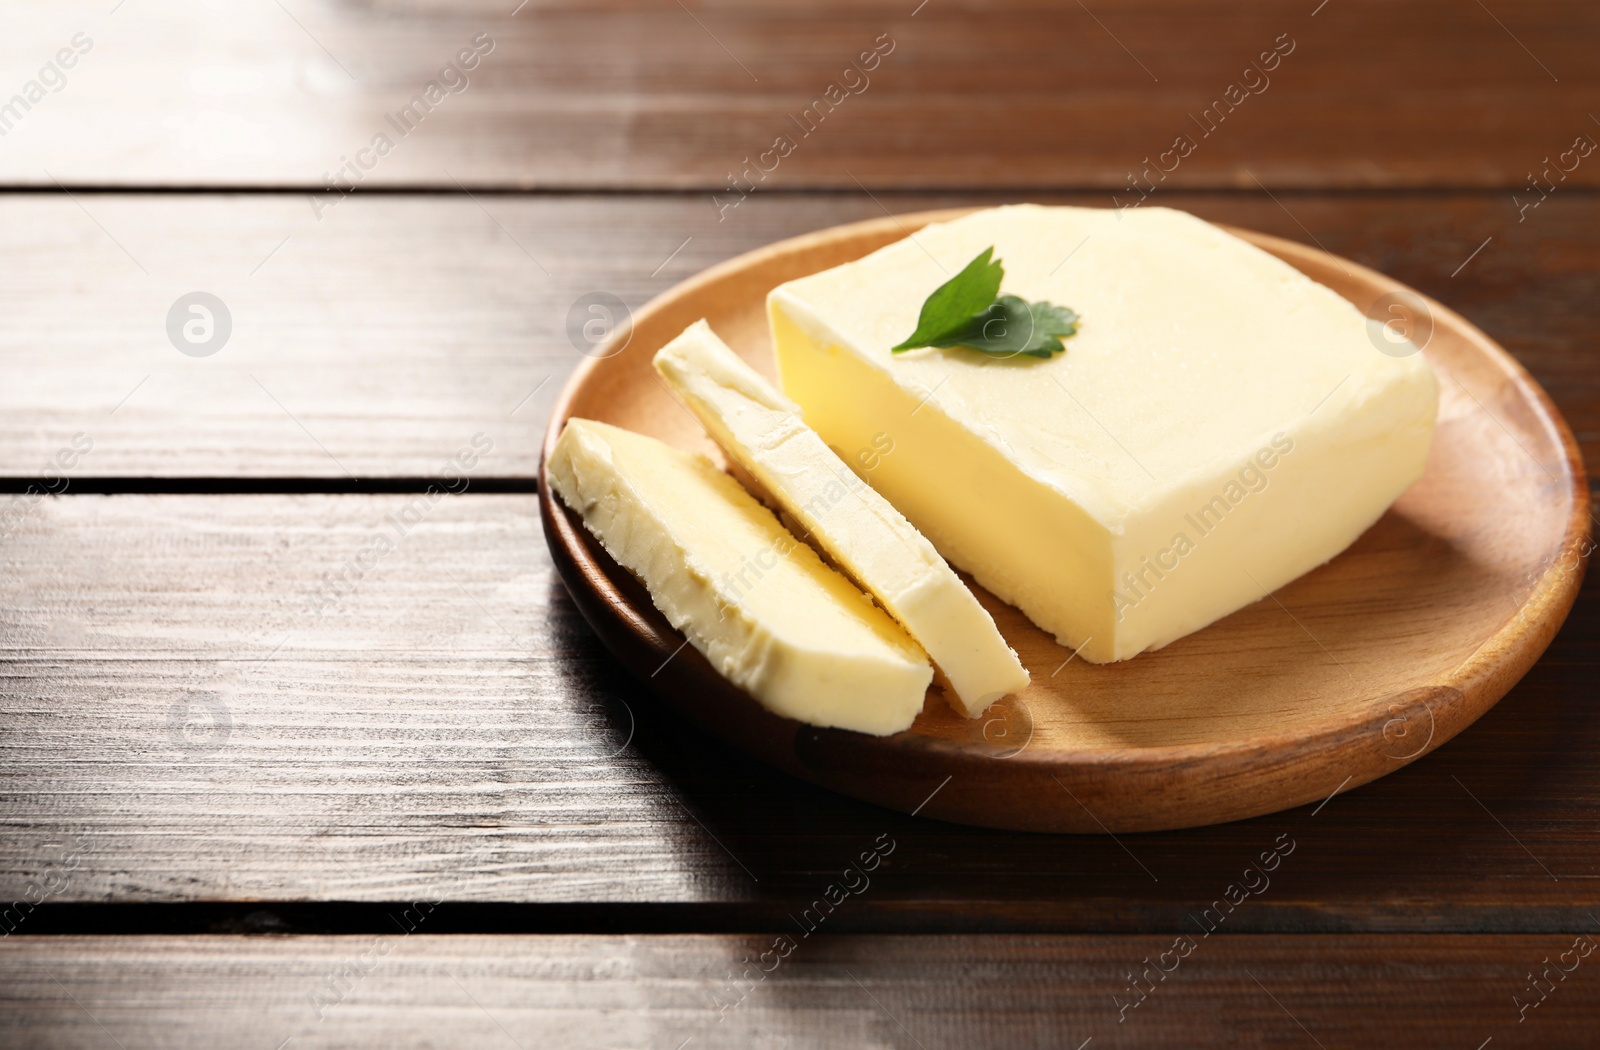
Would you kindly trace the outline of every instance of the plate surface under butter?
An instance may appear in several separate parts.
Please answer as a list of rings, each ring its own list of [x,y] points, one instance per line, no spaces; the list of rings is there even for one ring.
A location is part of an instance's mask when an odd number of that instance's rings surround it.
[[[1441,381],[1438,422],[1424,477],[1343,555],[1203,630],[1122,664],[1087,665],[1013,609],[979,589],[977,594],[1032,675],[1032,685],[976,720],[961,719],[933,691],[911,730],[883,738],[801,725],[763,711],[689,649],[650,677],[682,642],[629,574],[611,561],[541,480],[540,503],[553,557],[579,608],[618,658],[665,700],[724,740],[798,776],[891,807],[961,822],[1033,830],[1097,832],[1185,827],[1237,819],[1316,801],[1382,776],[1444,743],[1491,707],[1543,652],[1575,599],[1586,559],[1578,555],[1588,537],[1587,488],[1573,436],[1548,399],[1511,357],[1460,316],[1375,272],[1292,242],[1234,230],[1380,319],[1389,295],[1427,304],[1434,326],[1424,351]],[[638,312],[626,347],[578,368],[553,412],[545,453],[570,415],[600,419],[717,456],[698,423],[666,390],[649,363],[654,352],[701,316],[756,369],[775,376],[764,299],[778,285],[858,259],[954,212],[906,216],[836,228],[770,246],[690,279]]]

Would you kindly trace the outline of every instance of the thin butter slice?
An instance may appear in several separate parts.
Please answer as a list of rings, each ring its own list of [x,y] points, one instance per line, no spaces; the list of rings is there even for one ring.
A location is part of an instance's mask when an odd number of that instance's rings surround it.
[[[827,443],[857,449],[882,430],[893,434],[896,449],[871,476],[876,487],[954,564],[1091,662],[1117,661],[1173,641],[1257,600],[1343,551],[1422,475],[1436,416],[1439,387],[1423,355],[1371,331],[1361,309],[1284,262],[1195,216],[1171,210],[1017,206],[983,211],[921,230],[862,259],[778,286],[767,300],[782,387]],[[968,350],[890,351],[915,328],[925,297],[989,246],[1004,264],[1004,292],[1073,308],[1082,318],[1078,331],[1052,359],[996,359]]]
[[[672,388],[678,392],[717,443],[795,523],[919,642],[951,685],[945,694],[962,714],[975,718],[997,699],[1026,688],[1030,676],[999,633],[992,618],[934,548],[903,515],[861,478],[801,419],[800,410],[746,364],[701,319],[657,353],[653,363]],[[857,460],[865,469],[893,451],[886,434],[862,450]]]
[[[554,491],[614,558],[644,582],[654,604],[718,672],[776,714],[816,725],[884,735],[906,729],[922,709],[933,672],[921,650],[879,607],[785,530],[773,514],[706,458],[674,449],[655,439],[595,421],[572,418],[557,441],[548,470]]]

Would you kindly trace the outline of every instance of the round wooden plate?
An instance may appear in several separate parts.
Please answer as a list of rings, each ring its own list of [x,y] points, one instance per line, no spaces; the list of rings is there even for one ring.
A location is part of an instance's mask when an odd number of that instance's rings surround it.
[[[887,738],[813,727],[771,715],[721,677],[657,612],[641,585],[609,557],[550,492],[541,462],[538,496],[552,556],[582,613],[621,662],[666,701],[721,739],[798,777],[895,809],[976,825],[1056,832],[1111,832],[1189,827],[1249,817],[1316,801],[1380,777],[1438,747],[1482,715],[1529,669],[1551,640],[1577,596],[1589,548],[1588,485],[1574,437],[1545,393],[1503,349],[1460,316],[1381,274],[1303,245],[1243,230],[1234,230],[1380,318],[1410,325],[1442,382],[1439,423],[1425,477],[1345,553],[1271,596],[1163,649],[1115,665],[1087,665],[988,592],[973,588],[1033,675],[1032,686],[974,721],[960,718],[934,689],[912,729]],[[781,282],[860,257],[925,225],[965,213],[951,210],[848,225],[778,243],[704,272],[646,305],[608,347],[574,373],[554,411],[543,455],[571,415],[603,420],[722,458],[650,368],[652,353],[694,320],[704,316],[732,347],[769,377],[775,375],[763,300]]]

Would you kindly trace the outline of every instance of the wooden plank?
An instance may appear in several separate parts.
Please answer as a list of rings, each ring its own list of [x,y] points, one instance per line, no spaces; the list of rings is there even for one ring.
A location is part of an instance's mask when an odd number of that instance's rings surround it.
[[[1327,1047],[1372,1045],[1448,1047],[1586,1045],[1600,1001],[1592,930],[1533,936],[1253,936],[1213,937],[834,936],[779,941],[777,933],[746,936],[407,936],[392,928],[386,937],[257,937],[13,938],[0,943],[0,998],[15,1045],[191,1047],[238,1045],[244,1032],[259,1046],[595,1047],[1035,1047],[1130,1046]],[[1129,977],[1147,969],[1151,983],[1131,992]],[[1526,975],[1549,970],[1535,992]]]
[[[24,195],[0,197],[0,242],[13,257],[29,259],[0,289],[7,320],[0,333],[0,476],[39,478],[65,455],[71,477],[437,477],[461,446],[481,431],[496,444],[473,474],[483,478],[531,478],[549,401],[583,352],[588,293],[607,292],[635,307],[699,269],[783,237],[894,211],[1000,201],[997,195],[855,195],[754,194],[723,222],[699,197],[362,197],[316,218],[303,196]],[[1152,194],[1149,202],[1190,209],[1208,218],[1320,244],[1404,280],[1469,316],[1525,362],[1567,413],[1591,463],[1600,461],[1600,373],[1588,348],[1600,319],[1593,274],[1600,269],[1600,197],[1567,189],[1519,216],[1510,194],[1376,195]],[[187,357],[167,335],[167,316],[179,297],[200,288],[221,297],[234,320],[230,341],[210,357]],[[1110,194],[1042,195],[1038,199],[1107,206]],[[79,433],[93,448],[75,457],[72,441]]]
[[[826,917],[828,930],[1149,931],[1210,923],[1224,932],[1322,930],[1558,931],[1579,928],[1595,908],[1600,841],[1589,803],[1600,788],[1600,718],[1582,698],[1595,673],[1600,581],[1592,581],[1546,659],[1488,716],[1442,749],[1393,775],[1316,806],[1216,828],[1113,838],[1002,833],[909,818],[814,789],[760,767],[678,724],[618,670],[575,613],[538,538],[533,496],[461,494],[434,501],[404,496],[80,496],[40,501],[0,550],[0,901],[45,902],[9,912],[23,931],[98,930],[129,915],[95,918],[97,903],[233,902],[210,917],[256,929],[383,929],[381,912],[287,907],[295,902],[476,902],[498,908],[439,907],[441,929],[572,929],[558,905],[594,904],[584,920],[622,929],[744,930],[790,926],[845,881],[861,889]],[[1396,747],[1424,726],[1398,725]]]
[[[1090,5],[1013,2],[998,6],[877,0],[869,4],[655,3],[406,4],[403,8],[290,3],[219,7],[199,1],[119,7],[80,1],[8,7],[0,98],[23,97],[0,150],[0,180],[8,184],[318,186],[384,135],[388,146],[343,177],[354,185],[713,189],[788,134],[788,155],[769,154],[764,188],[943,187],[1122,187],[1149,162],[1172,170],[1167,184],[1191,188],[1277,186],[1524,186],[1529,172],[1596,129],[1586,116],[1600,75],[1590,57],[1600,29],[1594,6],[1575,0],[1465,10],[1452,0],[1342,0],[1337,4],[1105,0]],[[426,119],[392,118],[436,83]],[[474,69],[440,73],[478,40]],[[1593,186],[1599,169],[1587,162],[1568,178]],[[886,52],[854,71],[850,63],[876,46]],[[73,67],[41,73],[66,48]],[[1159,156],[1188,134],[1188,155]]]
[[[581,327],[591,316],[574,302],[589,292],[608,292],[636,305],[692,272],[771,237],[796,234],[842,212],[824,203],[770,216],[775,223],[717,225],[710,210],[679,198],[642,203],[607,199],[363,198],[317,220],[303,196],[67,198],[59,195],[0,199],[6,249],[38,261],[5,289],[8,323],[0,337],[8,380],[0,389],[0,473],[38,477],[78,433],[93,446],[70,473],[126,476],[434,476],[480,430],[495,442],[478,475],[531,477],[546,409],[584,347]],[[198,288],[219,296],[232,319],[231,337],[212,357],[181,354],[167,329],[174,301]],[[842,213],[862,216],[875,207],[864,197]],[[577,318],[578,346],[568,334],[568,316]]]

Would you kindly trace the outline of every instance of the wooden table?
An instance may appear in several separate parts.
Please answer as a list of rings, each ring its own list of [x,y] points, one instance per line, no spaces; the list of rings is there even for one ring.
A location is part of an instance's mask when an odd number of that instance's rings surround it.
[[[1600,140],[1600,10],[1587,3],[1145,0],[805,4],[527,1],[377,5],[69,0],[7,7],[0,39],[0,153],[0,485],[0,900],[0,1045],[17,1046],[945,1047],[1587,1045],[1600,1015],[1599,717],[1600,597],[1591,583],[1543,662],[1481,723],[1421,762],[1322,804],[1238,824],[1118,838],[1033,836],[942,825],[863,805],[781,777],[687,730],[615,668],[564,594],[539,535],[532,477],[546,410],[581,351],[568,329],[579,297],[605,291],[635,306],[699,269],[778,238],[887,211],[1023,199],[1105,205],[1130,195],[1321,246],[1396,276],[1463,312],[1521,358],[1561,405],[1592,463],[1600,461],[1600,161],[1572,150]],[[825,916],[816,905],[854,857],[875,846],[889,852],[866,886]],[[782,134],[796,145],[752,192],[725,187]],[[220,299],[232,328],[190,331],[187,294]],[[446,471],[473,444],[492,446],[469,471]],[[1269,880],[1245,874],[1278,848]]]

